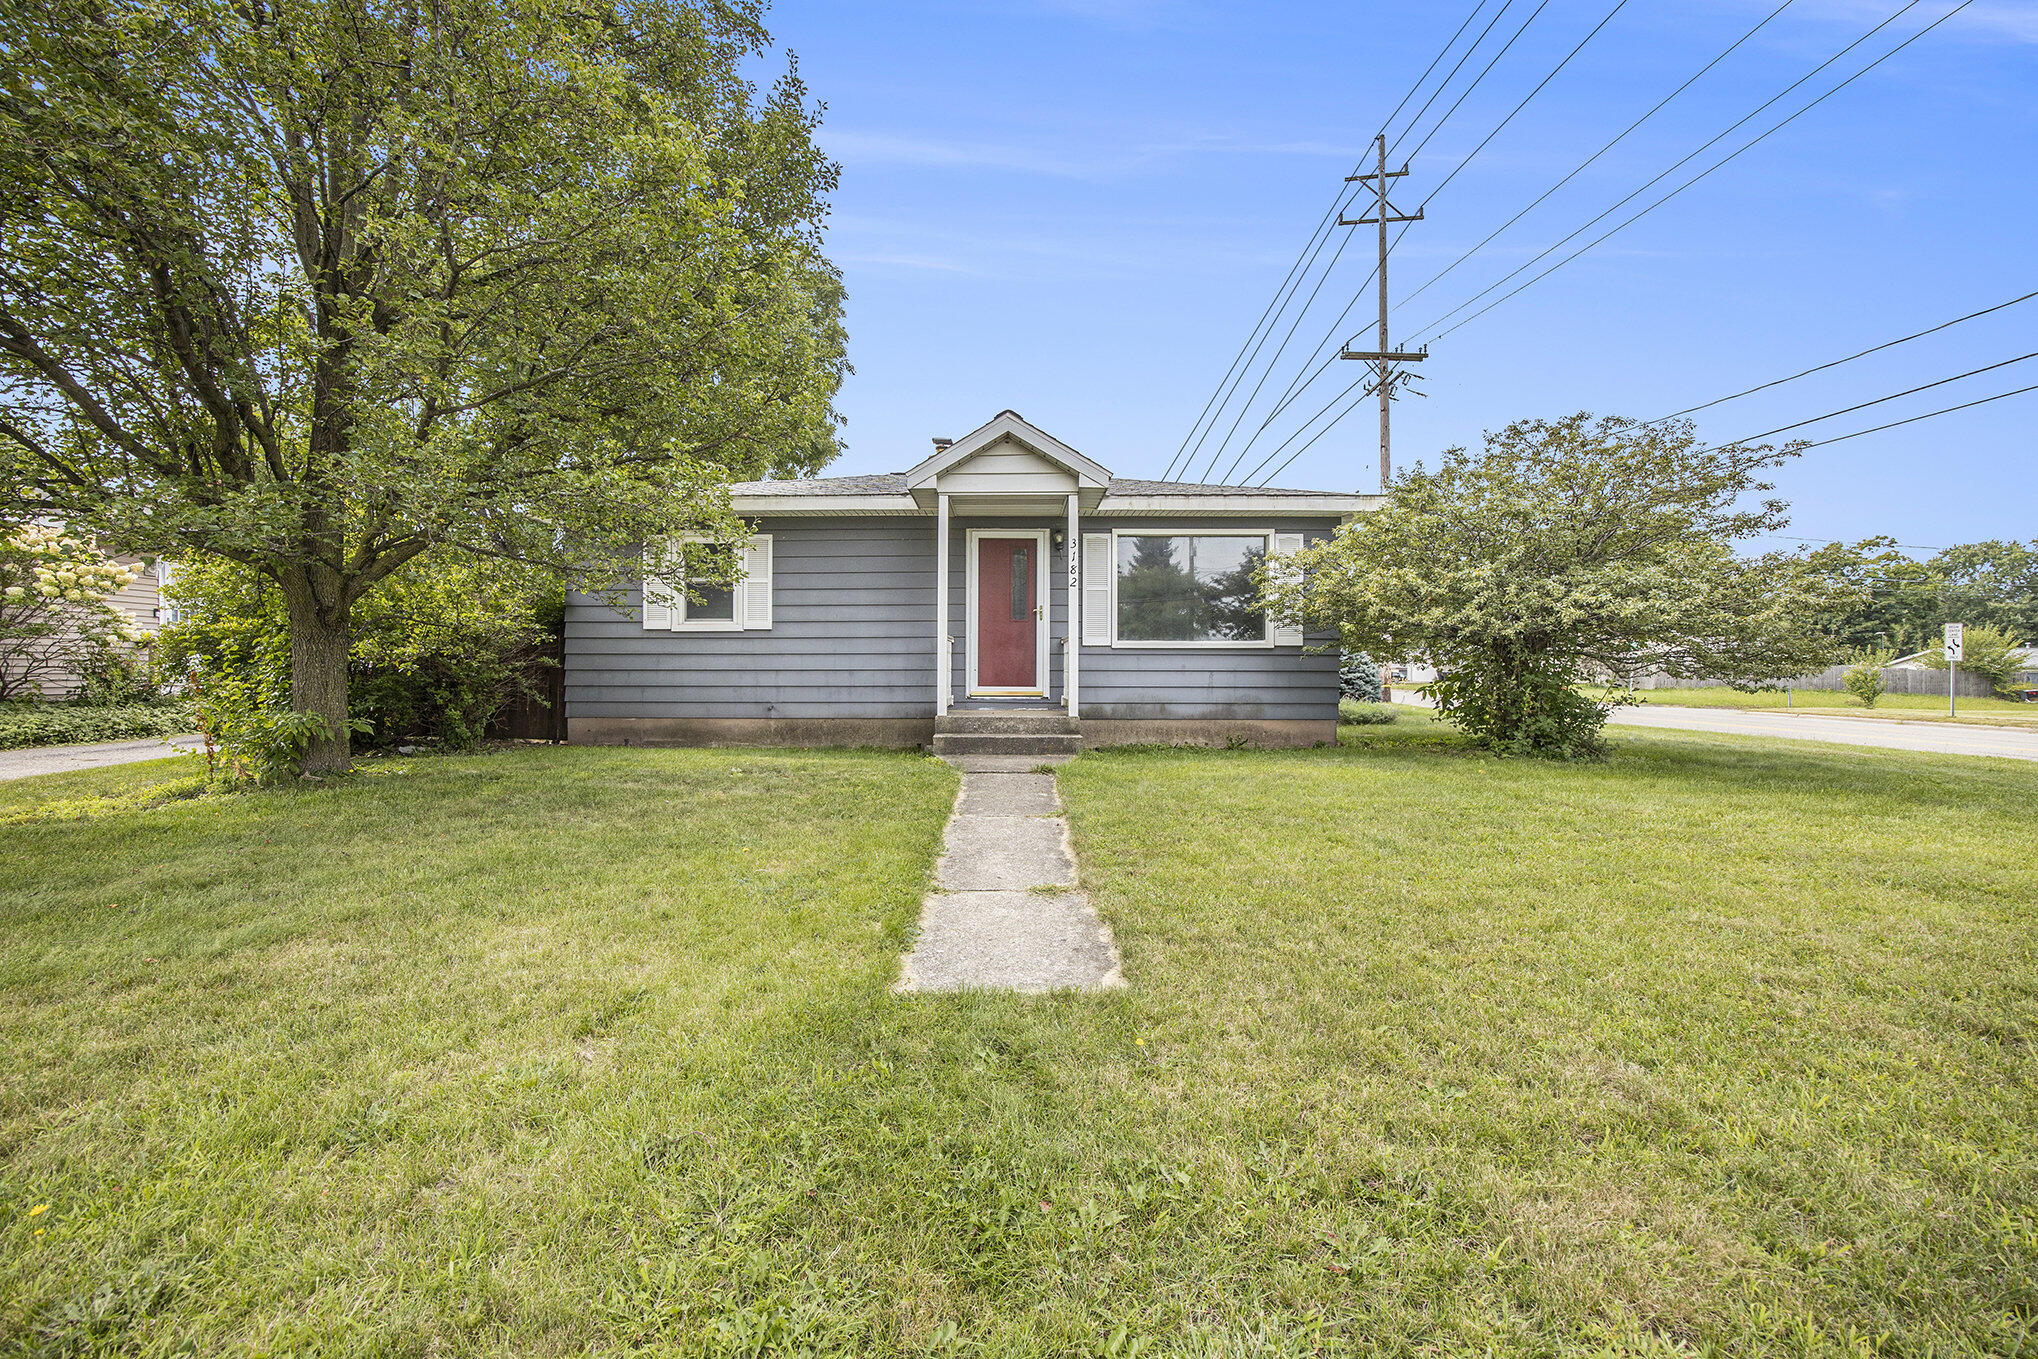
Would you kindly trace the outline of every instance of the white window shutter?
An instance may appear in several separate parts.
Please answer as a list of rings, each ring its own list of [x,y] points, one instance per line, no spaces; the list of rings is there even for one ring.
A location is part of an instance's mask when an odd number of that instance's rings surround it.
[[[645,630],[664,631],[674,630],[675,612],[671,602],[672,593],[666,583],[661,578],[646,576],[642,583],[642,625]]]
[[[1110,646],[1113,634],[1111,607],[1114,564],[1112,558],[1112,536],[1107,533],[1083,534],[1083,554],[1081,575],[1082,617],[1081,640],[1084,646]]]
[[[1300,551],[1304,545],[1304,536],[1299,533],[1278,533],[1273,535],[1273,553],[1278,558],[1284,558]],[[1275,625],[1273,633],[1273,643],[1277,646],[1301,646],[1305,640],[1301,626],[1283,622]]]
[[[743,557],[744,580],[742,585],[743,609],[740,626],[745,629],[770,630],[773,622],[773,552],[771,534],[753,536],[745,546]]]

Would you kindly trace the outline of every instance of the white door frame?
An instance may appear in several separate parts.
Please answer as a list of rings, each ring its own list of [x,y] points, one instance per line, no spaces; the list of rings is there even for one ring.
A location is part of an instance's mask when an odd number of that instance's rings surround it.
[[[1048,665],[1051,612],[1049,605],[1049,529],[1040,528],[970,527],[966,536],[967,569],[966,578],[967,691],[970,695],[1007,696],[1045,696],[1048,692]],[[1039,611],[1036,639],[1036,683],[1029,687],[985,688],[978,683],[979,597],[979,538],[1009,539],[1026,538],[1036,541],[1036,587],[1034,593]]]

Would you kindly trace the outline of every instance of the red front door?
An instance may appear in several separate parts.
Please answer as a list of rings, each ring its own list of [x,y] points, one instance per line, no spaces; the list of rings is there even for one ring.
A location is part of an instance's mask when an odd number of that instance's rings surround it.
[[[985,538],[978,539],[978,592],[975,624],[977,631],[977,688],[990,690],[1039,690],[1040,684],[1037,670],[1039,541],[1032,538]]]

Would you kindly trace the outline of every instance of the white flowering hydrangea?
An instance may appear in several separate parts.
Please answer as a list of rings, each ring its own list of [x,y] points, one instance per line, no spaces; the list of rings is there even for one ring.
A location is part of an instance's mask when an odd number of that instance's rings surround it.
[[[50,685],[69,685],[84,665],[109,655],[128,652],[147,643],[150,636],[108,601],[140,576],[140,567],[106,558],[93,543],[47,524],[30,524],[0,534],[0,700],[38,696]]]

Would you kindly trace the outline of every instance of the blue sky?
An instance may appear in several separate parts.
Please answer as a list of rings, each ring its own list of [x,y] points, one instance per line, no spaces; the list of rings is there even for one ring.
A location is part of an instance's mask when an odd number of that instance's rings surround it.
[[[821,142],[844,167],[829,243],[847,278],[853,376],[841,396],[849,450],[832,471],[895,470],[1008,406],[1124,475],[1160,476],[1354,162],[1391,109],[1471,9],[1471,2],[1224,5],[1203,0],[1025,0],[867,5],[778,0],[768,24],[827,109]],[[1653,418],[2038,289],[2038,0],[1981,0],[1610,241],[1433,345],[1421,397],[1396,403],[1397,465],[1519,419],[1586,410]],[[1397,300],[1453,261],[1776,8],[1780,0],[1630,0],[1560,74],[1432,200],[1389,266]],[[1917,547],[2038,534],[2037,393],[1809,452],[1777,478],[1803,536],[1889,534]],[[1754,38],[1540,208],[1394,314],[1397,344],[1663,170],[1904,6],[1903,0],[1796,0]],[[2038,300],[1701,415],[1702,434],[1732,440],[2038,349]],[[1416,159],[1395,197],[1420,203],[1612,7],[1614,0],[1552,0]],[[1630,207],[1644,206],[1952,8],[1952,0],[1926,0]],[[1374,490],[1377,428],[1368,402],[1279,474],[1278,485]],[[1357,239],[1335,267],[1264,393],[1286,388],[1318,341],[1371,317],[1370,298],[1340,327],[1334,316],[1367,279],[1373,242]],[[1815,439],[2038,383],[2035,359],[1805,429]],[[1409,150],[1536,4],[1517,0],[1401,152]],[[1289,415],[1314,413],[1357,375],[1359,364],[1333,363]],[[1250,412],[1210,477],[1219,480],[1260,414]],[[1240,467],[1253,465],[1287,430],[1277,422]],[[1215,436],[1191,469],[1204,476]],[[1490,0],[1467,39],[1501,6]]]

